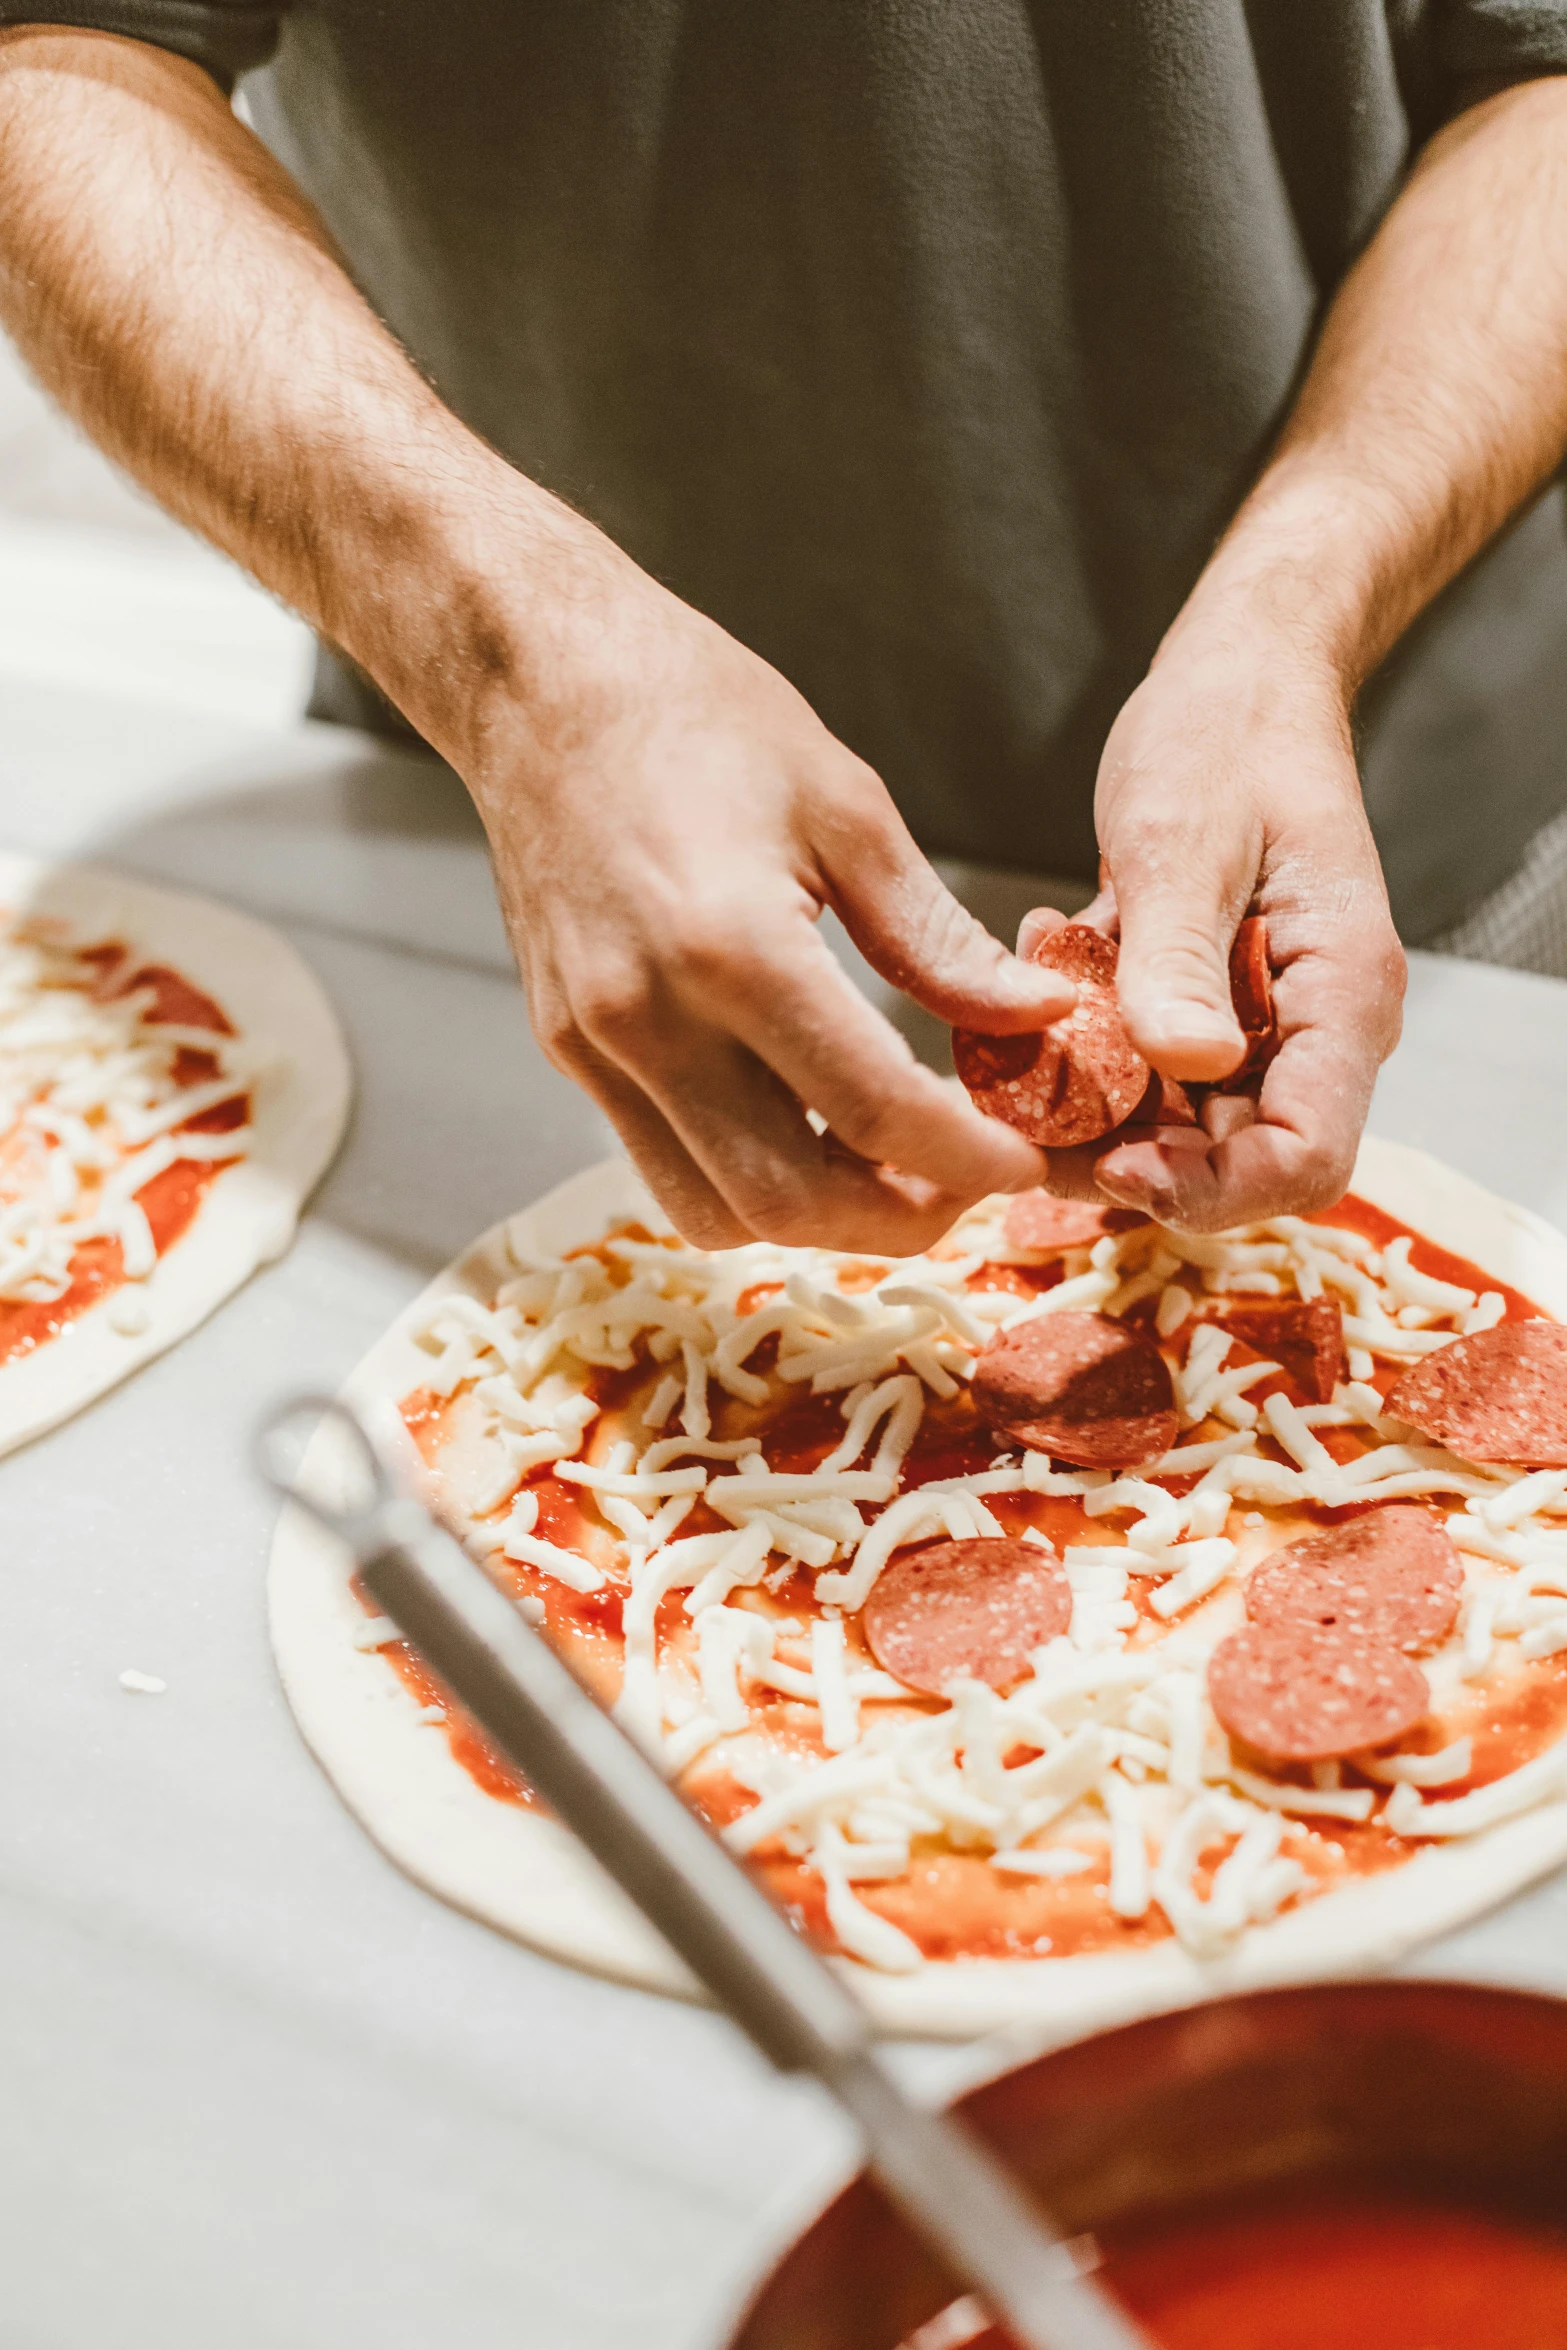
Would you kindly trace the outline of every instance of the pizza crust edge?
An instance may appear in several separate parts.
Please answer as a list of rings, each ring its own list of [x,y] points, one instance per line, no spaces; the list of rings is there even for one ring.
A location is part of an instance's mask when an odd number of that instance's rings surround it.
[[[0,1368],[0,1456],[61,1424],[188,1334],[258,1269],[288,1248],[304,1201],[334,1156],[346,1126],[353,1079],[343,1034],[324,990],[295,951],[274,929],[226,905],[95,866],[0,854],[0,904],[63,920],[82,938],[124,937],[142,959],[167,962],[221,1005],[242,1040],[269,1064],[252,1090],[251,1142],[245,1158],[214,1179],[192,1224],[139,1287],[147,1308],[146,1327],[130,1336],[113,1328],[110,1297],[77,1317],[60,1337]]]
[[[466,1913],[551,1956],[624,1982],[692,1998],[697,1987],[638,1913],[555,1821],[484,1796],[417,1711],[385,1661],[352,1645],[363,1616],[340,1551],[297,1512],[286,1511],[277,1529],[267,1583],[272,1640],[285,1691],[303,1734],[337,1791],[383,1852],[418,1883]],[[885,1975],[852,1961],[837,1959],[883,2032],[944,2039],[1017,2032],[1039,2045],[1219,1994],[1384,1967],[1567,1862],[1567,1798],[1460,1841],[1424,1848],[1409,1863],[1318,1897],[1247,1934],[1223,1959],[1197,1960],[1173,1941],[1120,1953],[1028,1960],[929,1961],[910,1975]],[[1354,1190],[1567,1319],[1567,1237],[1419,1151],[1367,1137],[1356,1168]],[[363,1360],[344,1391],[359,1404],[398,1398],[419,1382],[429,1359],[409,1337],[442,1295],[480,1294],[498,1277],[507,1225],[496,1225],[428,1286]],[[526,1242],[553,1253],[598,1237],[610,1219],[635,1217],[667,1229],[629,1165],[610,1159],[556,1188],[520,1219]]]

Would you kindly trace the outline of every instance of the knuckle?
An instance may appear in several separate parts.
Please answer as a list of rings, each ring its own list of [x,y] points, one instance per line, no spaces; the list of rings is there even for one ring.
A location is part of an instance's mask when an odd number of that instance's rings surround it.
[[[1408,960],[1404,947],[1393,928],[1389,924],[1382,945],[1382,963],[1385,976],[1385,983],[1390,994],[1401,1000],[1407,988],[1408,976]]]
[[[874,1163],[895,1163],[909,1155],[912,1136],[906,1105],[899,1101],[875,1100],[856,1103],[849,1112],[834,1123],[834,1133],[858,1155]]]
[[[650,1014],[652,992],[646,975],[630,965],[600,967],[578,980],[572,991],[571,1010],[577,1029],[594,1044],[611,1051],[645,1033]]]
[[[749,926],[742,910],[716,905],[686,907],[668,945],[667,963],[674,981],[688,990],[703,995],[732,990],[749,967],[754,950],[754,920]]]
[[[1301,1152],[1292,1186],[1291,1212],[1302,1213],[1334,1205],[1344,1194],[1350,1183],[1354,1161],[1354,1149],[1323,1140],[1307,1144]]]
[[[535,995],[531,1008],[531,1024],[541,1050],[553,1066],[568,1075],[576,1073],[586,1057],[584,1037],[574,1014],[563,996],[552,991],[546,996]]]
[[[845,746],[834,743],[832,756],[813,763],[805,788],[817,828],[829,841],[838,842],[846,835],[869,847],[878,859],[898,857],[904,829],[885,784],[877,770]]]
[[[1384,1012],[1385,1051],[1392,1051],[1402,1031],[1403,1007],[1408,983],[1408,959],[1401,942],[1389,925],[1379,957],[1382,979],[1382,1001]]]

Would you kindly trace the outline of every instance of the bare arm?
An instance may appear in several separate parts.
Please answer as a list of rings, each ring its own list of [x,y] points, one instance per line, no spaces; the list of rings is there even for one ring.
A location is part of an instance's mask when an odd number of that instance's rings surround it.
[[[1144,1050],[1174,1076],[1218,1076],[1240,1058],[1223,961],[1234,926],[1254,898],[1269,916],[1285,1045],[1264,1086],[1260,1121],[1210,1149],[1129,1145],[1099,1162],[1098,1179],[1114,1197],[1208,1228],[1337,1197],[1347,1178],[1378,1065],[1397,1039],[1403,965],[1360,801],[1349,718],[1357,690],[1411,620],[1548,477],[1567,448],[1567,77],[1519,85],[1464,114],[1434,140],[1337,298],[1281,442],[1111,734],[1099,775],[1097,821],[1122,928],[1122,999]]]
[[[1071,989],[999,950],[936,881],[874,774],[829,735],[783,678],[645,576],[592,526],[512,470],[447,411],[359,298],[300,194],[197,67],[114,37],[30,26],[0,36],[0,314],[40,378],[91,434],[160,498],[351,653],[463,774],[484,817],[536,1028],[552,1057],[593,1092],[684,1231],[709,1245],[765,1237],[907,1251],[923,1246],[974,1196],[1040,1179],[1041,1154],[952,1096],[848,984],[812,925],[831,904],[872,963],[940,1017],[995,1031],[1038,1027],[1068,1007]],[[802,1114],[807,1103],[830,1121],[820,1141]]]

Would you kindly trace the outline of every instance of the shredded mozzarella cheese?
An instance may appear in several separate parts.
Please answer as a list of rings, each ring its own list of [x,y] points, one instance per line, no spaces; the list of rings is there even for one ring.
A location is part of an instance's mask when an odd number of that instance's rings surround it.
[[[1303,1785],[1236,1760],[1207,1703],[1204,1674],[1210,1647],[1239,1616],[1232,1578],[1255,1560],[1260,1512],[1444,1494],[1473,1578],[1441,1687],[1485,1676],[1508,1641],[1521,1659],[1567,1651],[1567,1470],[1522,1475],[1462,1461],[1389,1421],[1371,1374],[1425,1355],[1501,1311],[1501,1298],[1423,1275],[1399,1241],[1380,1253],[1358,1234],[1289,1218],[1198,1238],[1143,1226],[1068,1254],[1064,1280],[1031,1297],[984,1277],[1003,1258],[996,1213],[982,1208],[962,1227],[967,1253],[897,1265],[761,1244],[715,1255],[620,1236],[567,1261],[519,1254],[493,1300],[443,1299],[422,1335],[434,1391],[471,1400],[482,1442],[468,1444],[464,1497],[488,1546],[584,1593],[618,1588],[625,1654],[619,1717],[673,1775],[714,1752],[757,1800],[722,1832],[737,1854],[779,1848],[819,1874],[838,1942],[865,1963],[897,1970],[921,1963],[913,1942],[852,1890],[907,1874],[917,1839],[938,1838],[1017,1879],[1075,1875],[1107,1862],[1110,1909],[1131,1920],[1157,1904],[1189,1950],[1213,1957],[1308,1885],[1286,1842],[1314,1822],[1384,1820],[1396,1834],[1455,1835],[1558,1790],[1551,1772],[1527,1767],[1507,1793],[1425,1804],[1419,1791],[1459,1783],[1471,1766],[1467,1739],[1432,1755],[1354,1758],[1359,1785],[1329,1767]],[[1128,1311],[1147,1299],[1172,1355],[1180,1440],[1134,1474],[1076,1469],[1029,1451],[911,1486],[905,1479],[928,1416],[957,1397],[989,1335],[1062,1310]],[[1080,1500],[1089,1535],[1060,1554],[1072,1598],[1070,1626],[1005,1694],[960,1676],[935,1707],[866,1661],[856,1616],[899,1551],[930,1539],[1000,1535],[1007,1496]],[[1214,1317],[1244,1296],[1334,1297],[1343,1305],[1353,1373],[1324,1405],[1249,1397],[1279,1366],[1231,1361],[1235,1342]],[[836,1436],[816,1467],[772,1467],[765,1432],[718,1441],[718,1411],[761,1412],[806,1393],[825,1399]],[[546,1468],[607,1531],[581,1553],[541,1538],[534,1475]],[[646,1398],[587,1453],[596,1371],[646,1369]],[[812,1728],[814,1751],[768,1739],[758,1709],[784,1701]],[[817,1603],[807,1624],[780,1617],[766,1594],[803,1572]],[[679,1592],[684,1629],[665,1638],[663,1603]]]
[[[118,1241],[124,1281],[144,1284],[157,1268],[158,1248],[139,1193],[180,1160],[208,1164],[245,1157],[249,1130],[185,1133],[188,1121],[237,1097],[256,1075],[240,1040],[229,1033],[157,1021],[156,987],[134,984],[135,958],[80,949],[46,925],[12,917],[0,921],[0,1303],[53,1303],[70,1289],[76,1255],[90,1240]],[[145,1308],[123,1299],[108,1310],[109,1325],[129,1337],[148,1326]],[[201,1075],[181,1074],[192,1052],[206,1057]]]

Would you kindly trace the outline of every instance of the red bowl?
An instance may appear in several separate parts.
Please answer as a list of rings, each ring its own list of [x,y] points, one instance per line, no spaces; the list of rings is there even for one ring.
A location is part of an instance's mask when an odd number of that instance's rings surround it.
[[[1324,1985],[1245,1996],[1143,2021],[1056,2051],[970,2094],[959,2108],[1027,2182],[1061,2232],[1138,2231],[1274,2186],[1315,2190],[1366,2181],[1560,2226],[1567,2215],[1567,2001],[1456,1984],[1376,1982]],[[952,2300],[956,2287],[862,2176],[836,2199],[776,2267],[733,2337],[733,2350],[891,2350]]]

